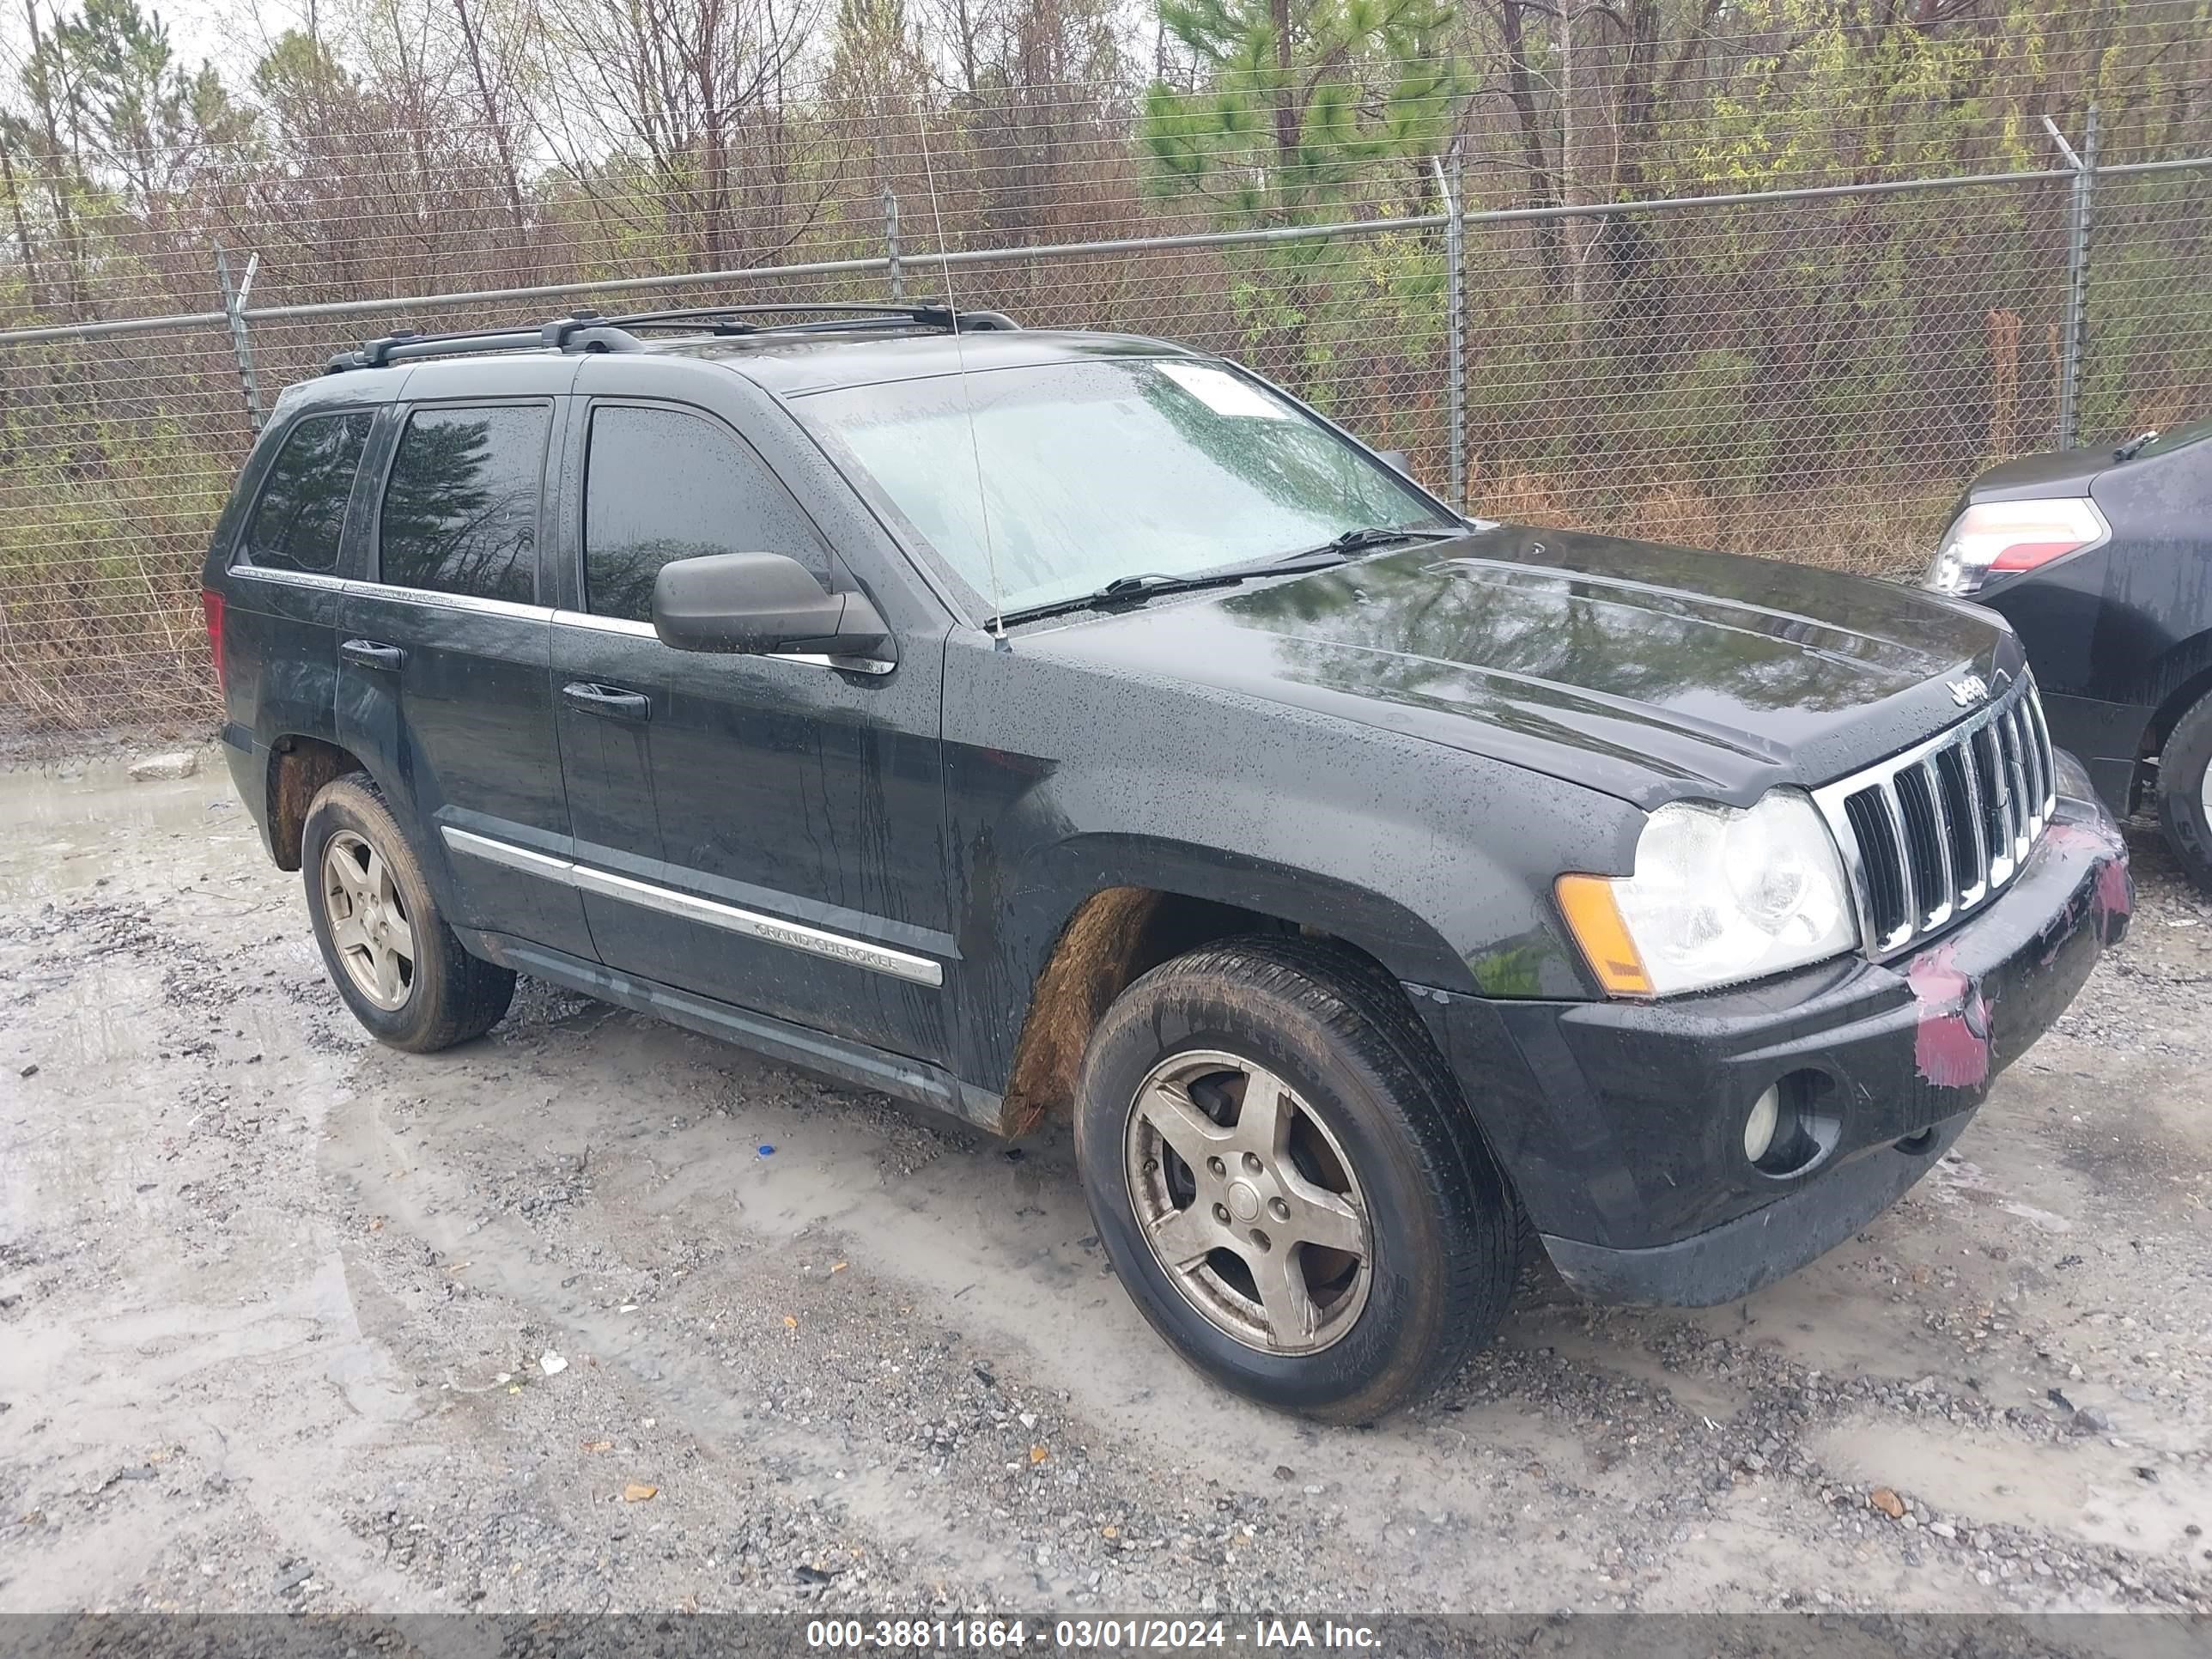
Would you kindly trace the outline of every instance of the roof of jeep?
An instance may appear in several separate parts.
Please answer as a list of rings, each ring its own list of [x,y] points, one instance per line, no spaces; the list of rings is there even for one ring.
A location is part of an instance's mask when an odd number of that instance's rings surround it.
[[[1142,337],[1071,330],[981,330],[956,336],[939,331],[859,330],[817,332],[766,329],[750,335],[641,335],[639,351],[620,354],[626,362],[644,363],[656,357],[682,357],[724,364],[778,396],[793,396],[836,388],[993,369],[1117,358],[1201,356],[1186,347]],[[385,368],[349,369],[295,388],[316,401],[343,401],[387,384],[383,376],[410,369],[409,397],[467,395],[486,364],[570,356],[524,344],[514,350],[408,359]]]
[[[1114,358],[1198,356],[1188,348],[1148,337],[1082,331],[993,330],[953,335],[945,332],[763,333],[748,337],[685,337],[652,343],[649,349],[724,362],[779,395],[795,395],[832,388],[937,376],[961,372]]]

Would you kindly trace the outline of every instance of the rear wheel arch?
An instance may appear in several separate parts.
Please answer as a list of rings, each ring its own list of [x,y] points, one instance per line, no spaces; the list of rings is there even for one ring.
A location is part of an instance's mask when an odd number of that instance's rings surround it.
[[[357,757],[337,744],[305,735],[286,734],[271,744],[265,787],[268,830],[270,849],[279,869],[289,872],[301,868],[304,830],[310,808],[322,788],[339,777],[368,769]]]

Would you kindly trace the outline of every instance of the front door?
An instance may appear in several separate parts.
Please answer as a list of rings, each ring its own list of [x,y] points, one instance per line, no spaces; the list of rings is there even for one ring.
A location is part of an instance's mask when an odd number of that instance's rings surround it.
[[[589,957],[591,947],[580,897],[560,872],[568,854],[568,824],[549,684],[551,606],[538,603],[543,480],[559,400],[539,398],[489,403],[419,404],[406,411],[376,516],[374,580],[346,593],[339,620],[341,740],[367,757],[383,757],[378,774],[407,799],[394,804],[404,823],[440,842],[424,855],[451,868],[456,923]]]
[[[940,1060],[946,1051],[944,975],[950,953],[938,733],[941,649],[907,649],[886,675],[839,669],[821,659],[678,652],[660,644],[648,621],[653,579],[669,560],[715,551],[774,551],[798,558],[833,589],[854,580],[775,474],[733,429],[708,411],[666,403],[580,398],[580,510],[572,515],[579,603],[556,614],[552,663],[578,868],[592,938],[606,964],[914,1059]]]

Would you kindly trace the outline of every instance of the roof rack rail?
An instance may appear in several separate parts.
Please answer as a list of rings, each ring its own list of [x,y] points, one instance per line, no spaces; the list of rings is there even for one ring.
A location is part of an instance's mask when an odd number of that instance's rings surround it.
[[[890,326],[919,326],[951,332],[1002,331],[1018,330],[1020,325],[1006,314],[994,311],[957,311],[948,305],[922,301],[915,303],[765,302],[723,307],[680,308],[609,319],[609,325],[622,328],[685,326],[727,319],[713,331],[732,334],[853,327],[854,319]],[[818,314],[825,319],[818,323],[760,325],[743,321],[747,317],[796,314]]]
[[[356,350],[334,354],[325,372],[332,374],[428,357],[514,349],[533,343],[554,349],[632,350],[641,349],[635,337],[610,328],[596,312],[580,310],[567,317],[538,325],[427,334],[404,330],[367,342]]]
[[[560,351],[633,351],[644,349],[632,329],[701,328],[722,336],[843,331],[859,327],[922,327],[952,332],[1012,331],[1020,326],[1012,318],[995,311],[960,311],[932,301],[910,304],[767,302],[729,307],[675,309],[609,319],[586,308],[540,325],[428,334],[404,330],[368,342],[357,349],[334,354],[325,372],[334,374],[425,358],[522,349],[530,345]],[[795,313],[818,317],[818,320],[790,324],[754,323],[744,319]]]

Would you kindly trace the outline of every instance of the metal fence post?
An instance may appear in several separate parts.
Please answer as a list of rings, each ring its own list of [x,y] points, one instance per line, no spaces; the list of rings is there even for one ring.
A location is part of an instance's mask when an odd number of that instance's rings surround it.
[[[1446,292],[1448,349],[1447,377],[1449,410],[1450,502],[1462,513],[1467,507],[1465,334],[1466,300],[1464,283],[1463,214],[1460,188],[1462,161],[1457,145],[1453,146],[1449,173],[1441,159],[1431,157],[1437,182],[1445,209]]]
[[[890,300],[894,302],[902,301],[904,295],[900,244],[899,205],[896,191],[886,184],[882,191],[882,199]]]
[[[221,295],[228,325],[246,404],[252,430],[258,435],[264,421],[258,382],[244,313],[245,303],[258,267],[258,252],[250,255],[241,281],[234,289],[226,252],[220,243],[214,244],[214,252]]]
[[[2093,103],[2087,112],[2082,147],[2078,155],[2048,115],[2044,118],[2045,127],[2071,171],[2068,218],[2068,282],[2062,333],[2057,440],[2059,448],[2078,447],[2080,438],[2080,393],[2086,337],[2086,309],[2088,256],[2098,142],[2098,109]]]

